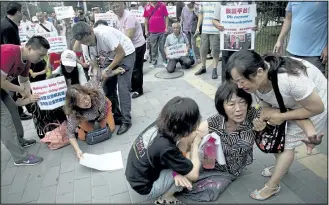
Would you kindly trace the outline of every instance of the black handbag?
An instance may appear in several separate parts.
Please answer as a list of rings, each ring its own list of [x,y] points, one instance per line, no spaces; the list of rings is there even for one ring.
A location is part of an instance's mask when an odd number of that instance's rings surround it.
[[[275,125],[275,126],[267,124],[264,130],[257,132],[256,133],[255,141],[258,147],[262,152],[267,153],[280,153],[284,151],[285,137],[286,130],[287,126],[287,122],[285,121],[280,125]],[[284,104],[283,99],[280,93],[278,85],[278,77],[277,79],[278,70],[276,69],[268,76],[272,79],[269,80],[271,80],[274,92],[280,108],[280,112],[282,113],[287,112],[287,110]]]
[[[94,123],[94,129],[86,134],[86,143],[90,145],[93,145],[102,142],[111,138],[112,134],[112,133],[108,124],[106,122],[106,126],[103,128],[101,128],[99,123],[100,122],[96,121]]]

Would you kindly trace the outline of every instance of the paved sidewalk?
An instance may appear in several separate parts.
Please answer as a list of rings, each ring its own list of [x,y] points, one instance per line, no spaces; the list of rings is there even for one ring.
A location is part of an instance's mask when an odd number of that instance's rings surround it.
[[[43,156],[45,160],[41,164],[31,167],[16,167],[7,149],[1,143],[1,203],[142,203],[149,203],[144,196],[139,195],[131,189],[125,179],[124,170],[105,172],[95,171],[79,165],[72,147],[68,146],[59,150],[51,151],[43,144],[38,143],[28,149],[30,153]],[[82,142],[78,142],[85,153],[101,154],[121,150],[125,166],[130,147],[137,135],[147,126],[155,120],[163,105],[174,96],[187,96],[193,98],[198,104],[204,119],[216,113],[211,93],[206,93],[194,83],[201,79],[204,87],[215,86],[220,84],[211,79],[211,71],[197,79],[193,75],[197,68],[192,71],[186,71],[183,78],[171,80],[161,80],[153,78],[155,73],[165,69],[160,67],[151,71],[146,64],[144,81],[145,93],[142,97],[132,100],[132,128],[125,134],[121,136],[114,135],[111,139],[97,145],[89,146]],[[327,180],[316,175],[305,166],[296,160],[282,182],[282,189],[280,194],[262,203],[326,203],[328,195]],[[257,188],[262,188],[267,179],[259,175],[262,169],[273,164],[274,160],[273,156],[264,154],[255,148],[254,162],[244,170],[243,174],[223,193],[215,203],[260,203],[251,199],[248,194]],[[32,121],[25,121],[24,125],[26,138],[33,138],[38,140]]]

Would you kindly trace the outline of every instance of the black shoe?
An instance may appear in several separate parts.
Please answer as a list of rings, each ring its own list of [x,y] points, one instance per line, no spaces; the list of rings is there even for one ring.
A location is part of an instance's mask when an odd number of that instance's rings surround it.
[[[123,123],[119,128],[117,132],[117,135],[121,135],[127,132],[131,126],[133,124],[129,123]]]
[[[206,69],[203,65],[200,70],[195,73],[195,75],[200,75],[206,73]]]
[[[23,113],[20,115],[20,119],[23,120],[28,120],[32,119],[32,116],[25,113]]]
[[[217,79],[218,77],[217,70],[215,67],[212,72],[212,79]]]
[[[115,123],[115,125],[121,125],[122,124],[122,120],[120,119],[114,119]]]
[[[29,147],[35,144],[36,144],[36,140],[33,139],[29,140],[25,140],[24,138],[24,142],[20,143],[23,148]]]
[[[142,93],[134,92],[132,96],[133,100],[134,99],[139,97],[144,94]]]

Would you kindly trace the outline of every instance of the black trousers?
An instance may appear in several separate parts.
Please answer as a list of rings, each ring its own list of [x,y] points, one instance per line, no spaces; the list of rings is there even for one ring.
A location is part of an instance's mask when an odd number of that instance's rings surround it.
[[[143,69],[144,59],[144,55],[146,51],[146,42],[145,44],[135,49],[136,54],[136,58],[133,70],[131,84],[131,88],[133,92],[137,92],[141,94],[143,93]]]
[[[18,98],[22,97],[21,96],[20,94],[14,93],[12,95],[12,99],[16,102]],[[18,106],[18,111],[19,115],[22,115],[24,112],[24,110],[22,106]],[[18,86],[19,86],[18,77],[14,79],[10,82],[12,83]],[[29,104],[24,106],[26,107],[26,108],[29,113],[33,112],[32,111],[31,105]]]

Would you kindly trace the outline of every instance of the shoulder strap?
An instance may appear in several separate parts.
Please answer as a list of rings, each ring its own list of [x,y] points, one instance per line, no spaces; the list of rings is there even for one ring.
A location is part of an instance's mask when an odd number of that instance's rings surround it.
[[[50,32],[50,30],[45,27],[45,26],[40,23],[39,25],[48,32]]]
[[[149,19],[153,16],[156,11],[160,6],[160,2],[159,4],[158,2],[155,8],[150,15]]]
[[[271,74],[271,80],[274,92],[280,108],[281,113],[286,112],[287,112],[287,110],[284,104],[284,102],[281,94],[279,90],[278,83],[278,69],[274,70]]]

